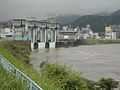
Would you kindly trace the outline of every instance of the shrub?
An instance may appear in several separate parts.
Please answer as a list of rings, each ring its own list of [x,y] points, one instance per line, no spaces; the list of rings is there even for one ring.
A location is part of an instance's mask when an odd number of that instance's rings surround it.
[[[65,65],[63,65],[57,62],[58,63],[52,64],[51,62],[47,61],[44,61],[40,64],[41,70],[42,75],[46,76],[47,78],[53,80],[54,83],[58,86],[62,88],[64,89],[62,90],[90,90],[87,86],[87,81],[82,77],[80,73],[77,73],[73,71]]]
[[[85,79],[87,83],[87,88],[88,86],[89,90],[100,90],[100,86],[99,85],[98,86],[96,82],[91,80]]]
[[[97,82],[98,84],[98,86],[99,84],[101,88],[107,90],[112,90],[114,88],[118,88],[119,82],[114,80],[115,79],[109,78],[105,78],[107,79],[103,78]]]

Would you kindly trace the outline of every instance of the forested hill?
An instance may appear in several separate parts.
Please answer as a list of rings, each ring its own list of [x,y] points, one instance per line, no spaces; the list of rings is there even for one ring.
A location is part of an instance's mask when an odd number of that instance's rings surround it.
[[[116,24],[120,24],[120,10],[117,11],[109,15],[104,16],[98,15],[87,15],[80,17],[69,24],[71,24],[73,26],[77,26],[84,27],[88,24],[90,24],[93,31],[96,32],[103,32],[106,25],[108,26],[109,25]]]
[[[60,25],[64,25],[69,23],[72,22],[80,17],[79,15],[63,15],[61,16],[57,16],[56,19],[59,24],[60,22]]]
[[[120,17],[120,9],[111,14],[112,15],[119,15]]]

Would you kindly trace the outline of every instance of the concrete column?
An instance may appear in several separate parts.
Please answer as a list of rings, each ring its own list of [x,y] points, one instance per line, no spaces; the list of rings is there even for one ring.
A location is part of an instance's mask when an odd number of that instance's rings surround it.
[[[40,39],[41,34],[40,36],[40,30],[38,33],[38,37],[39,41]]]
[[[34,31],[32,29],[32,42],[34,42]]]
[[[42,36],[43,34],[42,38],[43,36],[42,40],[43,38],[43,42],[45,42],[45,31],[43,31]]]
[[[35,42],[37,42],[37,34],[36,36],[37,32],[36,34],[36,29],[34,30],[35,32]]]
[[[53,31],[51,31],[51,42],[53,42]]]
[[[56,34],[57,31],[55,29],[55,42],[57,42],[57,32]]]
[[[35,30],[33,30],[33,42],[35,42]]]
[[[33,42],[33,30],[31,30],[31,42]]]
[[[13,38],[15,38],[15,28],[14,23],[12,28],[13,32]]]
[[[46,31],[45,29],[45,44],[47,40],[46,41],[47,37],[46,33],[47,35]]]
[[[31,50],[34,50],[34,42],[31,42]]]
[[[41,39],[40,41],[43,42],[42,38],[43,36],[43,31],[41,30],[40,29]]]

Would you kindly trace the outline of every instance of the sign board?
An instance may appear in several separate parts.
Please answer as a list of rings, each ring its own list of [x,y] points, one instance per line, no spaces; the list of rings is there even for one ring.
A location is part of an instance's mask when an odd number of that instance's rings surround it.
[[[15,38],[15,40],[28,40],[28,38]]]
[[[113,29],[110,27],[105,27],[105,31],[111,31]]]

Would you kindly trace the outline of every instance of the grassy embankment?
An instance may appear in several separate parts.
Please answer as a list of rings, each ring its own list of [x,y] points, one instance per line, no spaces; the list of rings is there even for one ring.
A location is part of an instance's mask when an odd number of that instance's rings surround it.
[[[111,44],[120,43],[120,40],[102,40],[92,39],[88,39],[84,41],[90,45],[103,44]]]
[[[0,66],[0,90],[24,90],[28,89],[24,86],[22,84],[20,80],[16,80],[14,76],[11,75],[7,72]]]
[[[61,90],[61,89],[55,86],[55,85],[51,80],[47,79],[43,76],[37,73],[29,63],[30,59],[29,61],[29,56],[31,52],[29,45],[29,43],[25,41],[3,41],[5,42],[0,42],[0,54],[7,58],[12,64],[23,72],[29,77],[33,80],[45,90]]]

